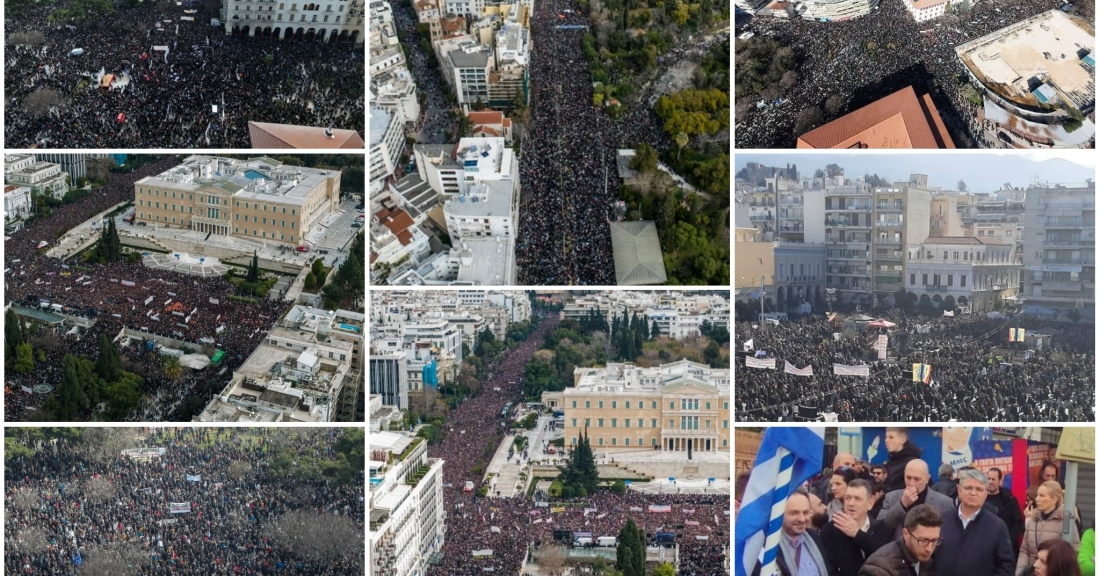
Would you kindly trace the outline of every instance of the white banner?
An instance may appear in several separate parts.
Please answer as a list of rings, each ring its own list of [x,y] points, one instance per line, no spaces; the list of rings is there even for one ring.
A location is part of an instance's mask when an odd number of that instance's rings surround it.
[[[132,281],[122,280],[120,285],[131,287],[136,286],[136,283]]]
[[[200,482],[202,479],[201,475],[192,475],[186,474],[185,476],[187,481],[192,482]]]
[[[191,502],[186,502],[184,503],[170,503],[170,513],[174,514],[181,513],[187,513],[191,512]]]
[[[751,339],[743,343],[743,352],[747,352],[752,350],[754,344],[753,339]]]
[[[860,376],[869,377],[869,366],[865,365],[857,366],[838,364],[834,363],[834,374],[841,376]]]
[[[26,393],[33,393],[33,389],[24,385],[21,385],[21,390]]]
[[[490,549],[485,549],[481,550],[476,550],[471,553],[475,557],[487,557],[493,555],[493,551]]]
[[[745,359],[746,367],[765,369],[775,369],[775,359],[773,358],[762,360],[756,358],[746,357]]]
[[[218,299],[212,298],[208,298],[208,302],[211,304],[217,305],[220,304],[220,300]]]
[[[153,296],[149,296],[144,302],[145,305],[147,305],[152,301],[154,297]]]
[[[785,365],[784,372],[788,374],[799,376],[813,376],[813,369],[812,365],[808,365],[803,368],[797,368],[793,365],[787,361],[785,361]]]
[[[952,317],[954,316],[954,312],[945,310],[943,315],[945,316]]]

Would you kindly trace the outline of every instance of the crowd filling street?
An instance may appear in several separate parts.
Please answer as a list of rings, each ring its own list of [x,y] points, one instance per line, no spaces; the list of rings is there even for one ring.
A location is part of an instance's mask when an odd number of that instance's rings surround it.
[[[840,324],[818,315],[780,324],[736,322],[738,357],[735,369],[736,388],[735,401],[738,421],[790,421],[796,418],[816,418],[820,414],[835,413],[840,421],[947,421],[953,419],[964,422],[1094,422],[1095,390],[1094,328],[1092,324],[1067,324],[1024,315],[993,318],[980,314],[945,317],[924,317],[894,310],[881,316],[907,335],[909,349],[893,363],[871,359],[867,335],[844,333]],[[1060,332],[1049,346],[1028,352],[1021,343],[1008,343],[1009,327],[1032,331],[1054,328]],[[834,374],[834,365],[869,365],[869,377]],[[912,381],[912,364],[932,365],[929,381]],[[746,359],[776,359],[775,369],[746,367]],[[812,377],[785,373],[787,361],[798,370],[812,364]],[[753,350],[743,351],[750,339]]]
[[[776,575],[885,576],[932,574],[939,576],[1080,576],[1094,573],[1094,522],[1082,518],[1078,507],[1066,506],[1067,493],[1060,466],[1046,461],[1034,477],[1028,477],[1026,494],[1013,495],[1004,470],[995,467],[984,471],[966,465],[956,470],[947,462],[938,467],[939,481],[932,484],[928,457],[908,437],[907,428],[886,428],[886,444],[889,453],[885,464],[872,465],[844,452],[838,453],[828,467],[794,490],[784,503]],[[745,497],[750,475],[746,472],[737,478],[736,505]],[[757,562],[753,576],[761,574],[761,562]]]
[[[582,51],[582,39],[587,29],[563,29],[556,26],[587,26],[588,20],[571,0],[551,0],[535,3],[532,19],[532,40],[530,126],[523,140],[520,167],[523,199],[521,205],[517,252],[521,284],[568,285],[609,285],[615,283],[609,224],[613,216],[613,203],[618,199],[617,148],[633,148],[644,142],[663,152],[671,146],[661,129],[656,114],[643,104],[633,106],[617,121],[591,102],[593,91],[587,64]]]
[[[6,13],[5,96],[6,146],[22,148],[251,148],[248,121],[364,130],[363,44],[350,41],[325,42],[303,37],[280,39],[242,34],[226,36],[224,27],[210,26],[211,19],[220,17],[206,3],[148,2],[133,8],[118,8],[113,14],[80,22],[51,22],[46,18],[63,3],[26,3],[19,14]],[[116,84],[101,88],[105,76],[114,75]],[[56,91],[56,101],[41,94],[44,89]],[[19,38],[44,34],[38,41],[12,39]]]
[[[75,258],[68,261],[47,257],[37,247],[42,240],[53,245],[63,233],[113,206],[134,199],[134,182],[144,177],[158,174],[179,163],[171,156],[124,174],[112,174],[111,182],[80,201],[54,209],[51,216],[37,220],[5,242],[5,291],[8,302],[37,309],[43,301],[63,306],[65,314],[95,321],[91,328],[81,334],[48,327],[30,341],[46,354],[47,362],[37,362],[35,370],[23,376],[9,369],[6,374],[5,417],[7,421],[40,420],[38,413],[49,395],[23,391],[38,384],[58,384],[62,378],[62,359],[66,354],[83,355],[95,362],[101,334],[113,340],[124,327],[198,344],[203,339],[211,339],[215,348],[224,350],[228,375],[243,363],[291,303],[278,299],[256,299],[255,303],[229,299],[238,292],[233,284],[221,277],[203,278],[148,268],[139,263],[87,264]],[[160,421],[173,418],[172,413],[189,396],[200,393],[202,383],[213,378],[210,367],[173,382],[160,370],[160,356],[135,346],[120,349],[123,368],[144,377],[145,402],[126,419],[132,421]]]
[[[128,546],[133,551],[128,557],[141,566],[99,568],[103,574],[206,576],[214,574],[252,576],[279,574],[290,576],[347,576],[363,574],[363,540],[328,559],[306,556],[292,544],[272,536],[272,526],[288,512],[305,512],[328,520],[340,516],[350,518],[361,534],[364,522],[364,478],[361,472],[350,484],[334,487],[323,478],[306,480],[270,471],[268,459],[277,450],[272,438],[265,436],[250,442],[212,427],[187,430],[156,430],[145,439],[148,447],[164,448],[164,455],[135,458],[117,453],[106,458],[89,457],[87,446],[66,442],[46,443],[32,456],[20,456],[6,460],[5,505],[5,574],[72,576],[87,574],[98,557]],[[341,429],[327,429],[327,434],[307,439],[279,440],[278,450],[290,450],[294,457],[331,458]],[[175,504],[187,505],[184,512],[171,511]]]
[[[629,490],[621,495],[604,489],[583,499],[583,504],[565,506],[565,511],[553,512],[554,502],[545,507],[536,506],[536,501],[546,497],[537,493],[509,498],[476,497],[476,492],[463,492],[466,481],[478,488],[485,483],[483,475],[473,469],[478,460],[486,459],[486,442],[491,443],[494,452],[505,437],[508,422],[500,416],[506,403],[520,394],[524,366],[543,342],[543,335],[557,327],[557,317],[544,319],[536,330],[504,359],[481,385],[482,392],[450,411],[446,435],[440,445],[429,447],[429,456],[443,459],[444,504],[447,515],[447,537],[441,561],[431,567],[430,576],[479,576],[490,569],[498,573],[519,573],[530,547],[535,557],[553,542],[553,530],[590,531],[594,536],[617,536],[630,517],[645,531],[650,542],[654,541],[657,532],[673,532],[680,547],[680,574],[684,576],[717,576],[724,573],[724,547],[729,543],[728,495],[646,494]],[[649,512],[650,505],[668,505],[669,512]],[[473,551],[491,549],[492,557],[473,557]],[[542,451],[542,446],[531,446],[531,450]]]
[[[955,52],[955,47],[1040,13],[1061,8],[1063,0],[1002,0],[977,2],[967,11],[958,10],[934,20],[916,23],[900,0],[883,0],[869,15],[842,22],[819,22],[798,18],[754,17],[748,27],[756,36],[774,40],[793,51],[799,63],[797,83],[776,102],[768,102],[758,109],[756,97],[745,112],[736,116],[738,148],[793,148],[797,137],[795,122],[801,111],[817,107],[827,122],[911,85],[919,94],[930,93],[957,146],[967,145],[957,137],[969,138],[972,147],[992,145],[979,118],[980,106],[976,106],[963,96],[961,90],[970,78]],[[847,102],[846,107],[830,115],[824,104],[832,96],[839,96]]]

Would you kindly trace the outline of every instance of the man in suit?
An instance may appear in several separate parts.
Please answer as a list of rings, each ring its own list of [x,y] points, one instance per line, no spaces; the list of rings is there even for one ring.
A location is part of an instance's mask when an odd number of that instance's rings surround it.
[[[873,503],[872,485],[864,479],[857,479],[849,483],[844,498],[844,510],[835,512],[830,522],[821,530],[821,540],[824,545],[824,555],[830,576],[858,576],[860,568],[868,557],[891,540],[890,531],[879,521],[871,519],[868,515]]]
[[[1016,561],[1008,530],[1004,523],[995,513],[984,507],[986,503],[989,480],[980,470],[971,468],[960,470],[958,487],[959,505],[955,514],[944,518],[941,534],[942,543],[934,554],[938,576],[1014,576]]]
[[[877,518],[885,524],[895,535],[900,532],[908,511],[921,504],[928,504],[938,511],[942,518],[946,518],[955,513],[955,505],[952,499],[930,489],[929,484],[931,478],[927,463],[920,459],[914,459],[909,461],[904,470],[904,488],[892,491],[886,494],[882,510]]]
[[[810,527],[812,515],[809,494],[801,489],[791,494],[786,501],[780,536],[780,550],[777,558],[778,572],[781,576],[827,576],[828,572],[822,551],[822,545],[817,531]],[[752,576],[761,576],[761,565],[758,560]]]

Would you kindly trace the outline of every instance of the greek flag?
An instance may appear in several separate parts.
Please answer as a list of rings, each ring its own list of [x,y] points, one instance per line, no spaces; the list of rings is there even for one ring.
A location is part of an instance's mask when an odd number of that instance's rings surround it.
[[[1024,342],[1025,338],[1025,329],[1021,328],[1009,328],[1009,342]]]
[[[786,499],[800,484],[821,470],[824,447],[824,428],[768,428],[758,451],[740,510],[736,518],[735,539],[736,576],[750,576],[758,560],[762,566],[759,576],[772,576],[778,572],[777,561],[779,550],[779,540]]]

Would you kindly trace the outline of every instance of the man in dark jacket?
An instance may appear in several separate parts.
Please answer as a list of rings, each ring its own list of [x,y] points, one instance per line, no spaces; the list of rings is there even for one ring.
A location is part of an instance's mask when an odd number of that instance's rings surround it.
[[[872,504],[872,485],[865,480],[857,479],[848,484],[844,500],[844,510],[835,512],[831,520],[821,531],[821,537],[826,564],[830,576],[858,576],[859,570],[868,557],[891,540],[890,531],[880,522],[869,518],[868,513]]]
[[[984,508],[989,481],[983,473],[975,469],[966,469],[959,472],[959,505],[955,514],[944,519],[941,534],[942,543],[935,553],[937,576],[1014,576],[1016,564],[1007,528],[1002,520]]]
[[[903,489],[893,491],[886,494],[883,507],[877,518],[892,530],[896,535],[902,531],[904,521],[908,512],[915,507],[924,504],[932,505],[939,513],[942,519],[954,513],[956,506],[952,499],[930,489],[930,476],[927,463],[919,459],[914,459],[908,463],[903,473],[905,485]]]
[[[940,540],[940,534],[943,521],[940,514],[930,505],[923,504],[915,507],[909,511],[905,518],[901,537],[884,546],[870,556],[859,571],[859,576],[934,576],[937,570],[932,556]]]
[[[885,482],[886,492],[889,493],[894,490],[903,489],[905,484],[904,477],[905,466],[912,460],[921,457],[921,449],[908,439],[908,428],[886,428],[885,435],[885,444],[889,454],[885,465],[887,473]]]
[[[944,463],[940,465],[938,470],[939,480],[933,484],[932,489],[953,499],[957,498],[957,487],[955,479],[955,469],[949,464]]]
[[[986,506],[994,509],[996,515],[1005,523],[1014,552],[1014,556],[1018,556],[1022,534],[1024,533],[1024,521],[1021,507],[1018,501],[1010,491],[1002,489],[1003,474],[999,468],[992,468],[988,470],[989,489]]]
[[[822,551],[822,543],[817,532],[810,527],[812,513],[809,494],[801,489],[791,494],[786,501],[782,522],[777,563],[778,573],[782,576],[826,576],[827,568]],[[760,576],[762,567],[758,560],[751,576]]]

